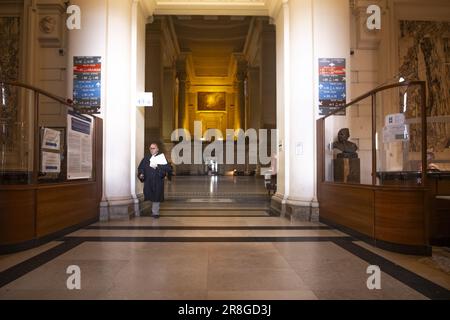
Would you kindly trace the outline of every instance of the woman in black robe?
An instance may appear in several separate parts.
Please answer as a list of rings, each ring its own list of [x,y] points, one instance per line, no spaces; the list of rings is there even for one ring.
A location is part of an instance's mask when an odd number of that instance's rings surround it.
[[[150,155],[144,157],[140,163],[138,170],[138,179],[144,183],[144,201],[152,201],[152,216],[155,218],[159,218],[159,211],[160,203],[164,201],[164,179],[167,174],[171,172],[171,169],[166,160],[164,154],[159,152],[159,148],[156,143],[152,143],[150,147]]]

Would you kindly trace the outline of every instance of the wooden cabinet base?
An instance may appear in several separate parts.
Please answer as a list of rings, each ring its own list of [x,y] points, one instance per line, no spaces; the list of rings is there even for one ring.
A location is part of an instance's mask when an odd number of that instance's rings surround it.
[[[380,248],[395,252],[419,255],[431,255],[431,250],[428,231],[429,219],[428,193],[426,188],[414,187],[372,186],[352,184],[326,183],[320,183],[319,190],[320,221],[333,226],[357,238]]]
[[[74,182],[61,184],[30,186],[0,186],[0,254],[15,252],[38,246],[44,243],[55,239],[98,220],[99,208],[98,183],[94,182]]]

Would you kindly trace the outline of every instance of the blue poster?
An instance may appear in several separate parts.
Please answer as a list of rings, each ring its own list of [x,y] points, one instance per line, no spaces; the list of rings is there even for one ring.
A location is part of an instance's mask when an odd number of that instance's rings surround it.
[[[344,58],[321,58],[319,61],[319,115],[326,115],[346,105],[346,62]],[[339,115],[345,115],[345,109],[336,113]]]
[[[73,101],[74,105],[81,109],[86,110],[86,113],[98,113],[101,105],[101,57],[74,57],[73,60],[74,63],[73,68]]]

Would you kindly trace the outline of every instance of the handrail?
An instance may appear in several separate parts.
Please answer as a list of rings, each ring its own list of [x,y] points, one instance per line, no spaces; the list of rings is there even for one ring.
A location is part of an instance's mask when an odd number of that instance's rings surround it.
[[[377,87],[366,93],[362,95],[357,97],[353,100],[352,101],[322,117],[321,119],[324,119],[337,113],[363,100],[378,93],[378,92],[393,88],[400,87],[407,87],[417,85],[425,85],[426,82],[421,80],[412,80],[410,81],[405,81],[398,83],[390,84],[378,87]]]
[[[4,81],[0,80],[0,84],[4,84],[14,86],[21,87],[23,88],[32,90],[47,97],[57,101],[60,103],[70,107],[75,108],[74,107],[71,100],[69,99],[65,99],[49,92],[36,87],[31,85],[15,81]]]

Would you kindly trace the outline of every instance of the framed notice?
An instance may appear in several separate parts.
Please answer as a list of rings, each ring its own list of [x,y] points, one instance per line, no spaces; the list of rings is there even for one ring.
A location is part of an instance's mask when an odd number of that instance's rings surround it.
[[[321,58],[319,61],[319,115],[324,116],[346,105],[346,60],[343,58]],[[337,113],[339,115],[345,115],[345,109]]]
[[[90,117],[82,115],[69,111],[67,119],[67,180],[82,179],[89,179],[92,177],[93,161],[93,151],[92,120]]]

